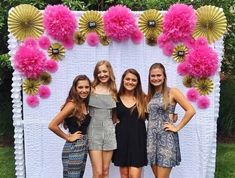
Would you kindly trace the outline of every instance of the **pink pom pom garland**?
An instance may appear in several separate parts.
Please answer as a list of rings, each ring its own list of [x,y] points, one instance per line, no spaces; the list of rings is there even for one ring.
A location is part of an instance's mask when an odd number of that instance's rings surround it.
[[[43,99],[45,99],[49,97],[51,93],[50,89],[46,86],[45,85],[41,85],[39,88],[39,96]]]
[[[163,23],[163,33],[167,35],[167,38],[174,42],[178,42],[191,36],[194,29],[196,25],[196,16],[195,11],[192,6],[189,6],[185,4],[176,3],[176,4],[170,6],[169,10],[167,12],[164,16]]]
[[[71,12],[69,8],[63,5],[53,5],[55,6],[48,5],[44,11],[43,24],[46,31],[50,36],[56,40],[60,41],[66,48],[72,48],[74,43],[73,40],[73,35],[76,29],[76,19],[75,15]]]
[[[39,45],[41,48],[46,50],[50,47],[51,43],[48,37],[47,36],[44,36],[40,37],[38,41]]]
[[[33,108],[39,105],[39,100],[37,96],[35,95],[29,95],[31,96],[27,96],[26,101],[29,106]]]
[[[103,15],[104,25],[104,30],[107,36],[118,42],[121,42],[129,39],[133,33],[137,30],[137,26],[136,26],[134,17],[131,13],[131,10],[128,8],[124,6],[120,5],[116,5],[109,8],[107,12]]]
[[[203,109],[207,109],[210,105],[210,101],[208,97],[204,96],[200,96],[197,101],[197,104],[198,108]]]
[[[14,57],[13,62],[15,67],[21,74],[27,78],[34,78],[32,79],[38,78],[41,73],[44,72],[45,68],[45,64],[46,58],[44,53],[33,43],[28,43],[24,44],[20,45]]]
[[[48,60],[47,59],[45,66],[46,70],[52,73],[55,73],[58,69],[58,65],[56,61],[52,59]]]
[[[92,32],[88,33],[88,34],[86,38],[87,42],[90,46],[97,46],[99,43],[99,37],[95,32]]]
[[[195,102],[198,98],[199,96],[199,92],[194,88],[190,88],[187,93],[186,95],[189,101]]]

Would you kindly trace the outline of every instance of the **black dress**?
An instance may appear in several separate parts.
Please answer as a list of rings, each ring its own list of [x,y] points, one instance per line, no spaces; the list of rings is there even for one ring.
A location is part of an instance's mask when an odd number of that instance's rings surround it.
[[[114,152],[112,160],[115,166],[124,167],[141,167],[147,165],[147,161],[146,140],[146,132],[145,119],[146,118],[142,119],[138,117],[138,112],[136,108],[134,108],[135,106],[129,108],[125,106],[122,102],[120,98],[118,100],[116,109],[117,113],[117,117],[118,117],[120,121],[116,126],[116,130],[117,148]]]

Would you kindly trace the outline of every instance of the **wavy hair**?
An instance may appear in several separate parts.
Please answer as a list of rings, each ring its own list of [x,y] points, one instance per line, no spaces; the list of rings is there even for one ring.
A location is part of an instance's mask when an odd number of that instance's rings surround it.
[[[123,83],[124,83],[124,79],[127,74],[130,73],[136,76],[137,78],[137,85],[135,89],[134,90],[134,96],[136,99],[136,104],[135,108],[137,108],[139,118],[145,118],[146,106],[146,98],[144,93],[142,89],[142,86],[140,76],[138,72],[134,69],[127,69],[123,74],[121,80],[120,88],[119,89],[118,96],[120,96],[124,95],[126,90]]]
[[[76,88],[79,81],[83,81],[84,80],[88,81],[90,88],[90,92],[91,90],[91,83],[89,79],[86,75],[80,75],[76,76],[71,87],[68,95],[65,102],[64,106],[69,102],[73,102],[75,105],[75,107],[72,115],[77,117],[77,122],[80,126],[81,121],[85,118],[85,114],[83,112],[82,107],[81,107],[84,102],[87,109],[88,107],[89,95],[87,98],[83,99],[79,96]]]
[[[95,88],[100,82],[98,78],[99,67],[102,65],[105,65],[108,69],[109,73],[109,77],[110,77],[108,82],[108,86],[110,87],[111,94],[114,100],[115,99],[116,101],[117,89],[115,81],[115,77],[114,74],[113,69],[109,61],[105,60],[100,60],[102,61],[98,61],[96,65],[93,73],[94,81],[92,83],[92,87]]]

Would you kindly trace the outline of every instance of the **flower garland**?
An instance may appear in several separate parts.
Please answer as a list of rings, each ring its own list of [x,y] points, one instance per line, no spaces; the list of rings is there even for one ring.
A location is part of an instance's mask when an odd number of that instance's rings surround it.
[[[72,49],[75,41],[76,44],[81,45],[85,42],[92,47],[96,47],[100,43],[103,45],[109,45],[112,41],[123,42],[130,39],[135,44],[139,44],[145,36],[147,45],[153,46],[157,44],[162,49],[164,54],[171,57],[178,63],[177,71],[183,78],[183,84],[189,89],[186,95],[189,100],[196,103],[200,109],[205,109],[209,106],[210,102],[207,96],[213,91],[213,83],[210,78],[215,74],[218,69],[218,57],[215,51],[209,46],[208,42],[213,43],[222,36],[225,31],[227,22],[222,9],[212,6],[204,6],[195,11],[192,6],[180,3],[172,4],[164,16],[156,10],[152,9],[144,11],[139,17],[135,18],[130,9],[122,5],[111,6],[103,15],[96,11],[86,11],[77,21],[75,16],[69,8],[63,5],[47,6],[42,16],[41,12],[33,7],[29,6],[37,15],[35,19],[32,14],[27,14],[26,10],[26,6],[20,5],[11,11],[8,19],[9,25],[9,31],[19,40],[23,41],[20,45],[14,57],[14,68],[19,71],[25,79],[23,82],[23,90],[28,96],[26,102],[32,107],[36,107],[39,103],[39,97],[43,99],[50,97],[50,89],[46,86],[52,81],[51,73],[55,73],[58,69],[58,61],[62,60],[65,55],[65,49]],[[34,22],[28,31],[29,36],[23,36],[18,17],[15,19],[15,13],[25,18],[26,14]],[[47,35],[42,35],[44,29]],[[17,28],[13,25],[17,23]],[[38,33],[34,30],[39,29]],[[76,28],[79,23],[79,29]],[[213,21],[213,25],[209,23]],[[46,56],[50,57],[47,60]],[[41,27],[43,23],[44,28]]]

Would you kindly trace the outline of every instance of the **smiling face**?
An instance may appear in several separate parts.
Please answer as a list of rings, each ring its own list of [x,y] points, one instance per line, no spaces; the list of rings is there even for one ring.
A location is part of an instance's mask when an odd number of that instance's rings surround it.
[[[101,84],[102,83],[104,84],[108,82],[110,78],[110,74],[108,68],[105,64],[103,64],[99,66],[98,69],[97,77]]]
[[[124,88],[128,91],[132,91],[136,88],[138,83],[138,79],[137,76],[131,73],[127,73],[123,79],[123,84]]]
[[[88,96],[90,92],[90,85],[88,80],[80,80],[79,82],[78,80],[76,87],[77,93],[81,99],[86,99]]]
[[[163,71],[161,68],[154,68],[152,69],[151,69],[149,77],[150,77],[149,80],[150,78],[150,83],[155,87],[160,87],[164,84],[165,78]]]

